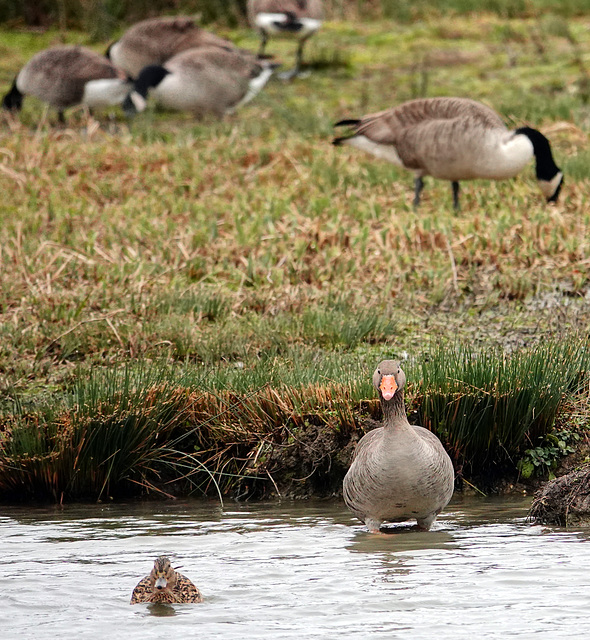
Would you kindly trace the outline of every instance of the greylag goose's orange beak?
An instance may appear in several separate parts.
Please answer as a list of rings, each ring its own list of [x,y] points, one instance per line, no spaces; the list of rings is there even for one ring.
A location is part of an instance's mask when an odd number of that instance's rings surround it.
[[[398,387],[398,386],[393,375],[383,375],[381,381],[379,388],[381,392],[383,399],[387,401],[391,399],[394,395]]]

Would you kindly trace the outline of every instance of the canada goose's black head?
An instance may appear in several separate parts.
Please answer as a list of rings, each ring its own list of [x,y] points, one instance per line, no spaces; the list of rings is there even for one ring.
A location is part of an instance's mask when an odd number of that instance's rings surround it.
[[[558,198],[563,182],[563,173],[554,161],[550,144],[547,138],[539,131],[529,127],[518,128],[515,133],[526,135],[532,143],[536,161],[536,175],[539,186],[543,194],[548,202],[556,202]]]
[[[381,399],[387,402],[393,399],[396,393],[402,390],[405,385],[406,380],[405,375],[400,365],[399,361],[387,360],[383,360],[378,366],[373,375],[373,384],[378,391]]]
[[[18,89],[16,85],[16,79],[15,79],[10,90],[4,97],[2,103],[3,108],[7,110],[14,111],[20,111],[22,107],[23,95]]]
[[[151,589],[153,593],[159,593],[172,590],[176,584],[177,576],[176,572],[171,566],[169,558],[164,556],[160,556],[155,561],[154,566],[149,576]]]
[[[134,89],[127,97],[123,103],[122,106],[127,116],[132,116],[136,113],[145,110],[147,97],[150,89],[158,86],[165,77],[171,73],[161,65],[149,65],[142,70],[135,81]]]
[[[166,76],[170,74],[170,71],[164,67],[159,65],[147,65],[139,74],[135,82],[135,91],[145,98],[147,97],[149,89],[153,88],[158,86]]]

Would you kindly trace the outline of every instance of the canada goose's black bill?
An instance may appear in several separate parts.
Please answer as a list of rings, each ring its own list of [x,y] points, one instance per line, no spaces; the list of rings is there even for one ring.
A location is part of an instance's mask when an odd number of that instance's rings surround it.
[[[16,80],[16,78],[13,83],[9,92],[3,97],[2,105],[5,110],[14,111],[16,112],[22,109],[23,94],[18,90]]]

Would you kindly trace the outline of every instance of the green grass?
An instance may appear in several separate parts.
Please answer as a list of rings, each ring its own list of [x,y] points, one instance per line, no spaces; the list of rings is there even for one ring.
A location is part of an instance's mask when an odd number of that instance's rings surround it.
[[[42,392],[25,400],[17,394],[0,404],[0,494],[9,497],[63,500],[115,497],[144,492],[168,495],[175,492],[238,492],[242,483],[263,478],[286,485],[279,453],[305,437],[310,423],[347,441],[362,428],[366,414],[379,418],[379,409],[369,377],[374,357],[301,349],[280,355],[267,355],[254,364],[196,367],[189,362],[175,365],[144,362],[75,373],[66,393]],[[451,454],[460,477],[477,481],[489,474],[514,473],[523,455],[530,455],[532,446],[549,433],[565,401],[587,387],[590,358],[587,341],[571,341],[564,343],[552,342],[508,355],[499,351],[483,353],[467,345],[434,346],[420,357],[403,363],[409,382],[407,399],[411,417],[437,433]],[[260,458],[257,453],[263,446],[268,454]]]
[[[149,109],[129,125],[116,108],[87,121],[81,112],[69,113],[67,129],[54,128],[55,115],[30,98],[18,120],[0,117],[0,295],[0,444],[10,459],[24,452],[37,459],[53,460],[65,441],[72,452],[90,437],[62,441],[75,416],[78,434],[97,432],[118,443],[115,434],[138,433],[128,449],[121,443],[100,452],[100,469],[72,477],[73,457],[61,459],[56,483],[48,477],[39,492],[53,497],[110,495],[132,487],[153,487],[178,476],[172,434],[163,467],[139,450],[150,449],[154,431],[180,428],[168,414],[181,407],[174,389],[232,394],[240,407],[245,394],[286,388],[288,401],[280,410],[267,399],[248,408],[245,415],[278,412],[261,431],[240,428],[239,438],[208,434],[198,456],[225,492],[224,478],[247,474],[250,452],[301,410],[300,429],[311,420],[336,428],[332,415],[342,416],[345,436],[361,426],[362,408],[372,395],[368,374],[383,355],[410,353],[413,383],[422,379],[421,362],[438,342],[467,345],[493,380],[522,380],[521,370],[503,371],[501,352],[524,348],[522,358],[535,357],[537,345],[552,344],[567,366],[584,370],[572,348],[589,329],[590,205],[588,74],[590,43],[583,3],[564,4],[557,10],[532,11],[540,3],[495,3],[488,13],[478,13],[476,3],[453,3],[453,15],[442,15],[441,3],[392,3],[386,11],[415,11],[405,19],[383,19],[383,6],[371,2],[367,15],[382,19],[359,22],[356,4],[332,4],[330,20],[306,52],[312,75],[287,85],[273,80],[256,100],[222,122]],[[333,122],[390,106],[419,95],[462,95],[482,100],[496,108],[513,127],[529,124],[545,132],[567,177],[559,205],[544,205],[531,167],[514,180],[495,183],[480,181],[462,184],[462,212],[453,212],[449,184],[427,179],[422,208],[413,212],[412,175],[352,150],[332,148]],[[501,391],[496,416],[487,405],[490,381],[456,387],[432,384],[420,404],[422,419],[441,433],[470,478],[490,460],[471,450],[495,442],[488,456],[502,463],[537,445],[536,440],[562,410],[557,398],[571,394],[554,380],[543,423],[530,419],[538,404],[528,393],[508,401]],[[0,90],[7,90],[17,70],[35,51],[62,41],[83,43],[103,52],[109,42],[82,31],[31,31],[0,31]],[[114,409],[122,370],[135,375],[136,363],[165,362],[165,368],[132,401],[139,407],[149,390],[162,384],[167,391],[147,413]],[[255,50],[258,38],[245,27],[230,29],[225,21],[217,30],[241,45]],[[82,415],[72,399],[87,384],[97,385],[99,402]],[[473,433],[470,420],[452,422],[461,396],[468,417],[480,409],[491,418]],[[466,365],[462,350],[446,352],[445,377],[457,378]],[[272,53],[289,65],[293,55],[292,42],[272,42]],[[196,487],[213,489],[212,479],[191,457],[182,464],[200,468]],[[342,397],[324,410],[323,386]],[[426,402],[436,403],[440,426],[428,412]],[[46,474],[23,467],[19,486],[24,490],[26,474]],[[300,398],[301,384],[321,390]],[[520,427],[507,419],[514,409],[522,419]],[[467,395],[469,385],[488,390]],[[212,401],[209,419],[222,407]]]

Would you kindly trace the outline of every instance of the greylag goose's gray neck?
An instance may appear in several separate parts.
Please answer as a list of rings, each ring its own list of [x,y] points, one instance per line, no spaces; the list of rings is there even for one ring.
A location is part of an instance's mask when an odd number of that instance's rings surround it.
[[[383,426],[390,429],[395,429],[406,426],[410,426],[407,419],[403,389],[399,389],[392,398],[391,400],[385,400],[382,394],[380,394],[381,405],[383,413]],[[388,383],[391,381],[385,379]]]

